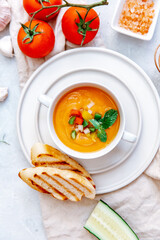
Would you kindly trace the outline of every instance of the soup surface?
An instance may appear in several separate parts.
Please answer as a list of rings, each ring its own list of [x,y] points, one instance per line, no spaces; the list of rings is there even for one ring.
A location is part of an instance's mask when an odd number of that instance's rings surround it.
[[[81,152],[92,152],[97,151],[103,149],[106,145],[110,144],[115,137],[118,131],[120,123],[120,118],[118,113],[118,109],[112,97],[100,89],[93,87],[80,87],[72,90],[65,94],[58,102],[55,108],[53,115],[53,122],[56,133],[60,140],[68,147],[74,150]],[[107,141],[101,141],[97,134],[97,130],[94,125],[91,124],[90,119],[93,119],[99,116],[103,117],[105,113],[112,109],[116,110],[117,114],[116,120],[112,126],[105,130],[107,137]],[[84,123],[88,123],[88,126],[85,127]]]

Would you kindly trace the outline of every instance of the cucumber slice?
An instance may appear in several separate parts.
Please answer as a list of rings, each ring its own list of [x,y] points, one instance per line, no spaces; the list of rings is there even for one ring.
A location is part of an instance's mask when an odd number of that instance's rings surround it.
[[[84,227],[87,230],[101,240],[139,240],[139,239],[132,229],[130,227],[121,216],[117,213],[104,202],[101,199],[91,214]]]

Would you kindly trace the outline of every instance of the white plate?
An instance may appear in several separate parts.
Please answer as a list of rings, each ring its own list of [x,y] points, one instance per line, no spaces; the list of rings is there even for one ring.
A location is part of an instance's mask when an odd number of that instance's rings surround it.
[[[121,140],[119,144],[108,154],[102,157],[87,160],[81,159],[76,160],[85,167],[91,174],[95,174],[107,171],[118,165],[128,158],[136,146],[139,139],[141,128],[141,117],[139,105],[134,96],[126,85],[122,81],[112,74],[106,71],[91,69],[89,69],[79,69],[68,73],[61,76],[57,79],[53,79],[52,83],[47,88],[43,93],[51,97],[54,96],[54,92],[58,92],[61,90],[61,86],[66,85],[80,81],[83,82],[87,81],[90,82],[99,83],[112,89],[114,89],[114,93],[117,97],[121,103],[123,107],[126,120],[126,125],[125,130],[129,131],[137,136],[137,140],[134,144]],[[48,109],[39,103],[37,103],[36,113],[35,126],[37,132],[38,140],[53,146],[56,147],[49,134],[48,128],[46,130],[47,122],[47,113]],[[132,108],[132,113],[128,115],[128,113]],[[131,124],[133,120],[136,124]]]
[[[148,166],[151,162],[160,144],[160,106],[158,94],[152,82],[142,69],[129,59],[120,54],[110,50],[95,48],[81,48],[79,49],[69,50],[58,55],[52,58],[35,71],[27,83],[24,89],[20,99],[17,116],[17,127],[19,140],[23,151],[27,159],[30,161],[30,151],[31,147],[37,140],[34,117],[35,119],[35,112],[37,104],[37,98],[47,87],[52,85],[53,81],[63,75],[74,70],[85,68],[99,69],[103,71],[107,71],[114,74],[126,84],[135,94],[139,102],[143,125],[138,144],[126,161],[106,172],[94,175],[93,176],[97,189],[97,194],[113,191],[125,186],[137,178]],[[128,114],[132,114],[132,110],[130,107]],[[136,124],[133,120],[132,125]],[[46,115],[45,114],[44,120],[45,122]]]
[[[155,29],[158,18],[160,7],[160,1],[158,0],[154,0],[154,5],[155,15],[153,19],[153,21],[151,25],[147,34],[143,35],[139,33],[135,33],[131,31],[126,29],[119,26],[119,20],[121,12],[122,12],[123,6],[126,0],[119,0],[119,1],[115,10],[112,20],[111,27],[118,32],[119,32],[126,35],[140,39],[145,40],[151,40],[153,36]]]

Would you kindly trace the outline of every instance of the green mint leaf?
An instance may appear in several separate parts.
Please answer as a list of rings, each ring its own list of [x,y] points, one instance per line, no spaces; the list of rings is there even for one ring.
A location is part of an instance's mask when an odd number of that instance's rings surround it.
[[[113,125],[117,119],[118,115],[118,111],[113,109],[111,109],[107,111],[104,116],[99,122],[101,123],[103,128],[106,129]]]
[[[100,125],[100,124],[97,120],[93,119],[89,120],[89,122],[97,129],[99,129]]]
[[[98,129],[97,136],[100,140],[102,142],[106,142],[107,140],[107,135],[103,127],[101,127]]]

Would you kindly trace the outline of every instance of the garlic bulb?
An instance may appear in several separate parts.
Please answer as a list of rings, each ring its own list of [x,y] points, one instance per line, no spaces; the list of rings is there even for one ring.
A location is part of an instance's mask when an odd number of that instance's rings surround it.
[[[8,88],[6,87],[0,87],[0,102],[4,101],[8,96]]]
[[[9,22],[10,22],[11,18],[11,14],[10,7],[7,1],[5,0],[0,0],[0,31],[4,30],[4,29]]]
[[[11,38],[10,36],[6,36],[0,39],[0,53],[5,56],[8,57],[12,57],[14,56],[13,51],[13,47],[12,43]]]

